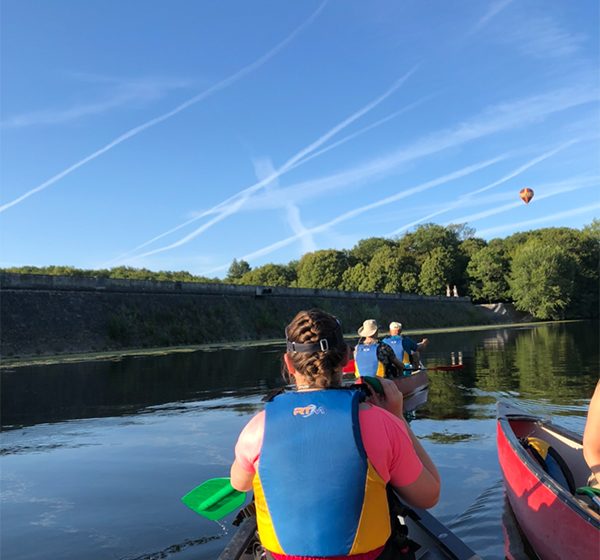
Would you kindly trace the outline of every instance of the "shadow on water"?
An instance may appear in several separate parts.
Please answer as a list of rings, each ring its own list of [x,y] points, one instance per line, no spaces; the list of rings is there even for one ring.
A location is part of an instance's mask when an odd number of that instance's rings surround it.
[[[46,366],[32,366],[2,371],[1,424],[4,428],[15,427],[80,418],[90,418],[133,414],[152,406],[183,401],[206,401],[227,395],[233,397],[264,393],[283,384],[280,373],[280,353],[272,349],[258,348],[241,350],[201,351],[183,354],[174,354],[158,357],[126,357],[117,361],[58,364]]]

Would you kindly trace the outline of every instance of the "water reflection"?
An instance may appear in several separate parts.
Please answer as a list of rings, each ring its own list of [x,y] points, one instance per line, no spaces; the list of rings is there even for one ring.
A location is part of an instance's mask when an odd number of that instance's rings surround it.
[[[71,419],[124,415],[165,403],[207,400],[227,394],[233,397],[264,393],[283,384],[280,374],[281,345],[237,350],[202,351],[153,357],[126,357],[119,361],[94,362],[25,367],[2,371],[1,422],[2,427],[20,426]],[[487,394],[514,395],[530,399],[542,399],[553,404],[570,405],[575,399],[586,399],[597,378],[599,357],[597,327],[586,323],[573,323],[530,328],[429,335],[431,342],[426,361],[435,364],[463,363],[463,369],[431,372],[428,403],[419,414],[432,418],[470,418],[475,414],[482,397],[467,388],[476,388]]]
[[[2,553],[6,558],[37,560],[53,557],[69,560],[79,558],[155,558],[157,554],[176,552],[179,560],[216,558],[227,537],[219,527],[194,515],[179,503],[179,497],[207,478],[224,475],[232,459],[235,439],[250,416],[263,407],[262,396],[283,384],[280,374],[281,345],[266,347],[129,358],[123,360],[20,368],[2,371],[2,461]],[[456,518],[457,532],[485,558],[504,558],[504,537],[499,526],[504,504],[495,444],[495,400],[508,396],[539,412],[562,416],[558,422],[577,432],[582,429],[586,408],[598,377],[598,327],[596,323],[568,323],[526,328],[431,334],[425,363],[442,365],[463,362],[463,369],[430,372],[430,387],[420,395],[410,415],[412,427],[438,466],[443,479],[442,498],[434,513],[445,524]]]
[[[226,394],[236,397],[251,394],[262,394],[282,384],[280,373],[280,354],[272,349],[251,348],[243,350],[202,351],[153,357],[126,357],[119,361],[91,362],[24,367],[2,372],[1,423],[3,427],[21,426],[79,418],[88,418],[131,414],[153,405],[191,400],[210,400]]]

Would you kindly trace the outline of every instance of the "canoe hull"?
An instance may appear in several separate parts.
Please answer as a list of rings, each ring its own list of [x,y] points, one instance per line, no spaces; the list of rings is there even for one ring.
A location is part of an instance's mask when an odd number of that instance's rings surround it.
[[[403,377],[393,378],[393,380],[403,394],[405,398],[408,397],[414,393],[428,387],[429,383],[428,373],[426,369],[421,369],[416,371],[409,376]]]
[[[392,379],[406,398],[411,396],[415,393],[427,388],[429,384],[429,377],[426,369],[420,369],[408,376],[392,378]],[[344,385],[352,385],[357,378],[353,375],[344,374]]]
[[[407,507],[397,494],[393,494],[403,510],[403,522],[408,528],[409,538],[416,542],[420,547],[415,558],[431,560],[482,560],[475,552],[451,531],[425,510]],[[256,519],[254,512],[254,505],[252,504],[241,510],[234,522],[238,527],[231,540],[217,560],[253,560],[261,557],[262,548],[258,539]]]
[[[499,461],[504,479],[507,496],[520,527],[537,555],[544,560],[597,560],[600,552],[600,517],[581,505],[567,490],[563,489],[546,474],[541,467],[532,459],[519,442],[516,433],[527,433],[535,426],[539,426],[540,420],[533,417],[513,417],[502,415],[500,405],[497,426],[497,444]]]

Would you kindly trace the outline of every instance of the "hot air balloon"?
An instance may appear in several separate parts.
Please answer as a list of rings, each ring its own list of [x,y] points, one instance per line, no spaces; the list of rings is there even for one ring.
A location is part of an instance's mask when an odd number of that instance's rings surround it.
[[[532,189],[528,188],[524,188],[520,190],[519,195],[522,200],[527,204],[531,201],[534,196],[534,192]]]

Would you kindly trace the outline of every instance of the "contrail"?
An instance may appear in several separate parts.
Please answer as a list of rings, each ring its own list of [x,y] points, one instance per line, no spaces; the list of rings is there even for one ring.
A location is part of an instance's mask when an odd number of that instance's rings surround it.
[[[512,0],[499,0],[491,5],[487,12],[476,24],[469,34],[472,34],[478,31],[486,25],[492,19],[514,1]]]
[[[390,155],[378,158],[359,166],[323,179],[310,181],[309,184],[319,188],[332,184],[347,184],[387,172],[402,162],[418,158],[498,132],[522,126],[526,123],[569,108],[598,100],[594,89],[569,88],[532,96],[509,103],[505,103],[488,108],[474,120],[463,122],[452,129],[447,129],[420,139],[407,149],[397,150]],[[218,211],[224,205],[240,196],[242,192],[186,222],[187,223]],[[191,240],[187,237],[176,244],[161,248],[157,252],[173,248]],[[291,160],[299,160],[309,150],[304,150]],[[181,224],[175,228],[153,239],[153,241],[185,225]],[[204,227],[190,235],[198,235],[208,228]],[[236,206],[236,211],[244,204]],[[208,227],[217,222],[212,221]],[[232,212],[226,212],[225,217]]]
[[[336,224],[351,218],[366,211],[403,197],[407,191],[363,207],[348,212],[326,223],[307,230],[303,233],[292,236],[241,257],[241,259],[248,261],[263,256],[288,245],[305,235],[317,233],[326,230]],[[407,195],[422,191],[469,174],[490,165],[503,158],[501,157],[496,159],[482,162],[410,189]],[[563,193],[593,186],[598,183],[599,177],[582,178],[577,184],[573,185],[572,181],[567,182],[572,186],[565,188],[566,181],[558,184],[552,183],[559,186],[555,191],[537,197],[538,200],[558,195]],[[517,203],[511,203],[484,213],[487,215],[500,213],[523,204],[521,200]],[[223,265],[205,272],[204,274],[210,274],[226,270],[229,265]],[[467,221],[479,219],[486,216],[482,213],[463,218],[462,221]]]
[[[291,229],[295,233],[303,233],[307,230],[301,219],[300,211],[297,205],[290,201],[286,206],[287,222]],[[260,180],[274,172],[275,168],[270,158],[263,158],[253,161],[256,177]],[[306,235],[302,238],[303,248],[303,252],[310,252],[316,250],[316,245],[311,235]],[[273,189],[279,189],[279,180],[275,179],[271,184]]]
[[[317,233],[324,231],[337,224],[348,220],[366,212],[429,189],[470,174],[494,164],[507,157],[503,155],[491,159],[480,162],[409,189],[403,191],[380,200],[363,206],[344,213],[326,223],[308,229],[301,233],[296,234],[241,257],[242,259],[247,261],[270,253],[280,248],[287,246],[305,235]],[[228,265],[223,266],[207,271],[206,274],[210,274],[216,272],[226,269]]]
[[[194,221],[212,214],[218,214],[215,218],[204,224],[186,236],[171,244],[133,257],[140,258],[176,248],[192,240],[211,227],[239,210],[251,195],[296,166],[300,161],[318,148],[339,132],[376,107],[403,85],[406,80],[416,71],[417,65],[403,76],[397,80],[382,94],[332,128],[313,142],[298,152],[284,163],[283,165],[268,176],[247,188],[233,195],[212,208],[202,212],[197,216],[155,237],[132,250],[128,254],[161,238],[183,227]]]
[[[533,159],[504,176],[500,179],[484,187],[475,190],[459,197],[458,201],[441,210],[429,214],[421,218],[403,226],[386,235],[386,237],[391,237],[409,229],[414,226],[429,220],[440,215],[448,212],[462,205],[464,201],[490,189],[504,183],[517,176],[538,163],[545,160],[579,141],[579,139],[573,139]]]
[[[288,36],[260,58],[199,94],[182,103],[173,109],[138,126],[131,129],[113,140],[101,148],[27,192],[12,201],[0,206],[0,213],[52,185],[79,168],[102,155],[121,143],[162,122],[172,117],[191,106],[196,104],[213,94],[231,85],[243,77],[256,70],[272,58],[288,44],[303,30],[315,20],[324,8],[328,0],[325,0],[313,13],[310,17],[299,26]]]
[[[523,206],[523,202],[520,200],[507,204],[482,211],[455,219],[451,222],[447,222],[443,225],[448,225],[453,222],[458,223],[469,223],[515,208]],[[536,200],[538,203],[542,200],[558,195],[585,188],[598,185],[598,177],[591,177],[593,178],[584,179],[574,184],[571,182],[562,182],[561,188],[555,190],[551,192],[544,193],[536,195]]]
[[[554,222],[558,219],[575,216],[586,213],[590,211],[600,210],[600,203],[597,203],[590,206],[579,208],[544,216],[539,218],[511,224],[505,224],[480,231],[478,235],[488,235],[509,229],[513,229],[525,227],[528,227],[535,224],[542,223],[550,221]]]
[[[417,107],[434,96],[429,95],[418,100],[396,111],[353,133],[346,136],[322,149],[315,151],[298,161],[286,171],[290,171],[299,167],[311,160],[379,126]],[[145,242],[107,262],[107,265],[117,262],[160,239],[169,235],[206,216],[217,212],[220,208],[231,200],[231,198],[210,209],[193,216],[184,222],[150,239]],[[278,178],[282,173],[277,176],[274,170],[274,177]]]
[[[370,124],[353,133],[348,135],[325,147],[312,153],[294,165],[294,168],[299,166],[339,146],[344,144],[353,139],[360,136],[365,133],[417,107],[434,96],[433,95],[429,95],[418,100]]]
[[[368,176],[388,171],[402,161],[426,156],[432,153],[501,131],[522,126],[526,123],[569,108],[598,100],[594,90],[573,88],[553,91],[545,94],[532,96],[510,103],[505,103],[489,108],[480,115],[478,119],[463,122],[453,129],[445,130],[438,134],[420,139],[410,149],[401,150],[327,179],[334,182],[354,182]],[[175,243],[141,255],[141,257],[172,249],[186,243],[216,223],[239,210],[249,195],[240,203],[236,204],[235,208],[223,211],[222,215]],[[288,168],[321,143],[317,141],[286,162],[284,166]],[[231,201],[240,195],[263,185],[258,184],[230,198]],[[225,201],[214,208],[218,208],[229,201]],[[206,213],[215,212],[213,208]]]
[[[289,198],[318,193],[322,196],[325,192],[375,179],[389,173],[400,165],[478,139],[503,131],[522,127],[527,123],[545,118],[549,115],[596,99],[595,91],[584,92],[573,90],[560,90],[542,95],[538,95],[513,102],[490,107],[475,117],[449,129],[444,129],[420,138],[408,146],[397,149],[388,154],[378,157],[330,175],[298,183],[271,195],[272,203],[265,198],[264,203],[285,206]],[[252,208],[257,208],[255,203]]]

